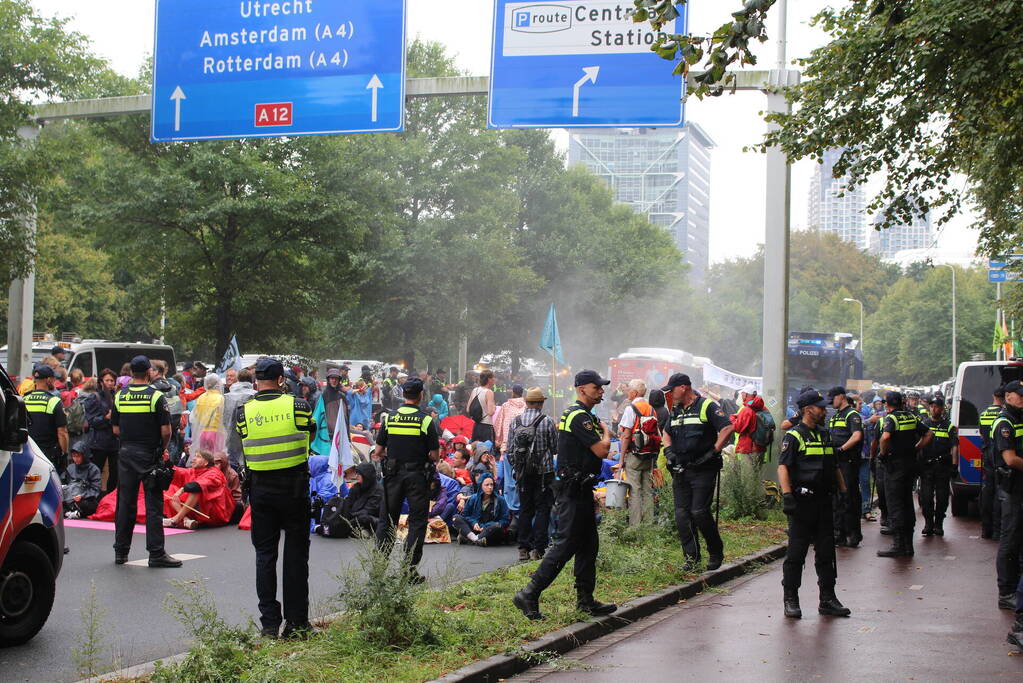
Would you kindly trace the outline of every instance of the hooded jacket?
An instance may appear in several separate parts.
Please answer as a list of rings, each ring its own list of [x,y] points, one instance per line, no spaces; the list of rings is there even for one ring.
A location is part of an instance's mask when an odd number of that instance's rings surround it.
[[[494,479],[490,473],[486,472],[478,477],[475,487],[477,492],[466,501],[463,511],[462,516],[471,527],[478,524],[484,529],[495,526],[506,527],[510,524],[510,511],[504,498],[497,493],[495,480],[495,489],[488,503],[484,505],[482,485],[486,479]]]
[[[437,410],[438,416],[438,420],[442,420],[448,417],[448,405],[441,394],[438,393],[433,395],[427,407]]]
[[[495,440],[497,446],[503,448],[507,442],[509,434],[509,430],[515,418],[522,414],[526,410],[526,405],[524,399],[520,397],[514,397],[509,399],[502,405],[498,415],[495,418],[494,424]]]
[[[338,495],[338,488],[334,483],[329,468],[328,456],[319,455],[315,455],[308,458],[308,463],[310,474],[309,486],[310,498],[318,496],[325,502]]]
[[[107,416],[111,410],[113,403],[110,393],[102,388],[87,398],[84,404],[85,418],[89,426],[88,433],[88,448],[105,451],[118,451],[119,443],[117,438],[113,433],[111,423]]]
[[[757,426],[757,413],[765,409],[765,404],[761,396],[755,396],[751,399],[748,399],[738,413],[729,417],[739,438],[735,449],[737,453],[764,453],[764,448],[754,443],[751,437]]]
[[[72,461],[65,472],[63,478],[66,485],[65,498],[70,500],[79,495],[84,499],[92,498],[98,501],[101,494],[102,476],[98,467],[90,462],[88,454],[88,449],[84,441],[77,441],[70,450],[82,453],[84,459],[81,465],[77,465]]]
[[[363,481],[352,486],[342,505],[341,515],[355,525],[372,529],[376,527],[379,517],[383,494],[382,484],[378,483],[376,469],[372,463],[361,463],[356,466],[356,472],[362,476]]]

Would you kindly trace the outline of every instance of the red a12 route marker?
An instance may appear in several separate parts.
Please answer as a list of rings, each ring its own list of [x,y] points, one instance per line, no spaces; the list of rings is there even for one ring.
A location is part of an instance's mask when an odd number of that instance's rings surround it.
[[[255,117],[254,126],[259,127],[291,126],[293,123],[293,102],[286,102],[284,103],[270,103],[256,104],[255,109]]]

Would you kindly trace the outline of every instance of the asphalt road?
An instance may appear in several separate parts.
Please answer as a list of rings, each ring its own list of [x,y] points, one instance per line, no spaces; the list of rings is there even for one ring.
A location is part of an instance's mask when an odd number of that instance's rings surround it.
[[[181,569],[148,569],[144,535],[135,534],[130,560],[142,560],[142,566],[113,565],[112,532],[68,527],[67,538],[70,549],[58,580],[56,600],[49,621],[37,637],[24,646],[0,650],[0,681],[11,683],[18,681],[60,682],[80,680],[71,652],[81,644],[82,621],[80,612],[94,582],[98,602],[106,614],[101,623],[106,661],[116,660],[121,668],[180,653],[189,647],[179,623],[161,607],[165,595],[172,589],[169,579],[202,579],[213,595],[222,616],[240,625],[257,616],[254,553],[247,533],[231,526],[166,537],[166,549],[172,554],[202,556],[185,562]],[[434,582],[450,581],[473,576],[517,561],[516,547],[482,548],[452,545],[427,545],[421,570]],[[361,550],[360,541],[329,539],[313,536],[310,557],[310,596],[312,618],[338,611],[329,598],[339,590],[336,576],[342,566],[351,564]]]
[[[737,579],[720,591],[709,592],[568,653],[560,666],[537,667],[511,680],[551,683],[621,681],[832,681],[987,681],[1023,678],[1023,655],[1004,641],[1014,613],[997,609],[994,560],[997,543],[980,539],[978,521],[947,519],[945,537],[921,538],[918,519],[915,558],[895,560],[875,557],[875,551],[888,543],[873,524],[865,524],[866,542],[858,549],[838,549],[838,596],[854,614],[846,619],[819,616],[816,611],[817,587],[810,553],[800,594],[803,619],[785,619],[782,610],[781,561],[772,564],[767,571]]]

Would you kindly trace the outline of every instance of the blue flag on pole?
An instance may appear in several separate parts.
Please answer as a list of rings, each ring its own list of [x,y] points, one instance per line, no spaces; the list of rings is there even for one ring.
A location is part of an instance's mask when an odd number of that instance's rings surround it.
[[[553,355],[559,364],[564,365],[565,363],[562,354],[560,338],[556,317],[555,306],[551,304],[540,340],[539,347],[544,350]]]
[[[232,337],[222,360],[216,369],[217,374],[223,374],[228,370],[234,368],[236,364],[240,359],[241,354],[238,345],[236,335]]]

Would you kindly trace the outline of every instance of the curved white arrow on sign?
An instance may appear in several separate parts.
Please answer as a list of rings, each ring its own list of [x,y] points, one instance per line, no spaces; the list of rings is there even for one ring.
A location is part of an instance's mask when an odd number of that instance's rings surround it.
[[[573,106],[572,117],[579,117],[579,108],[580,90],[582,86],[587,83],[596,83],[600,68],[599,66],[593,66],[591,67],[585,67],[582,69],[585,75],[574,85],[573,94]]]

